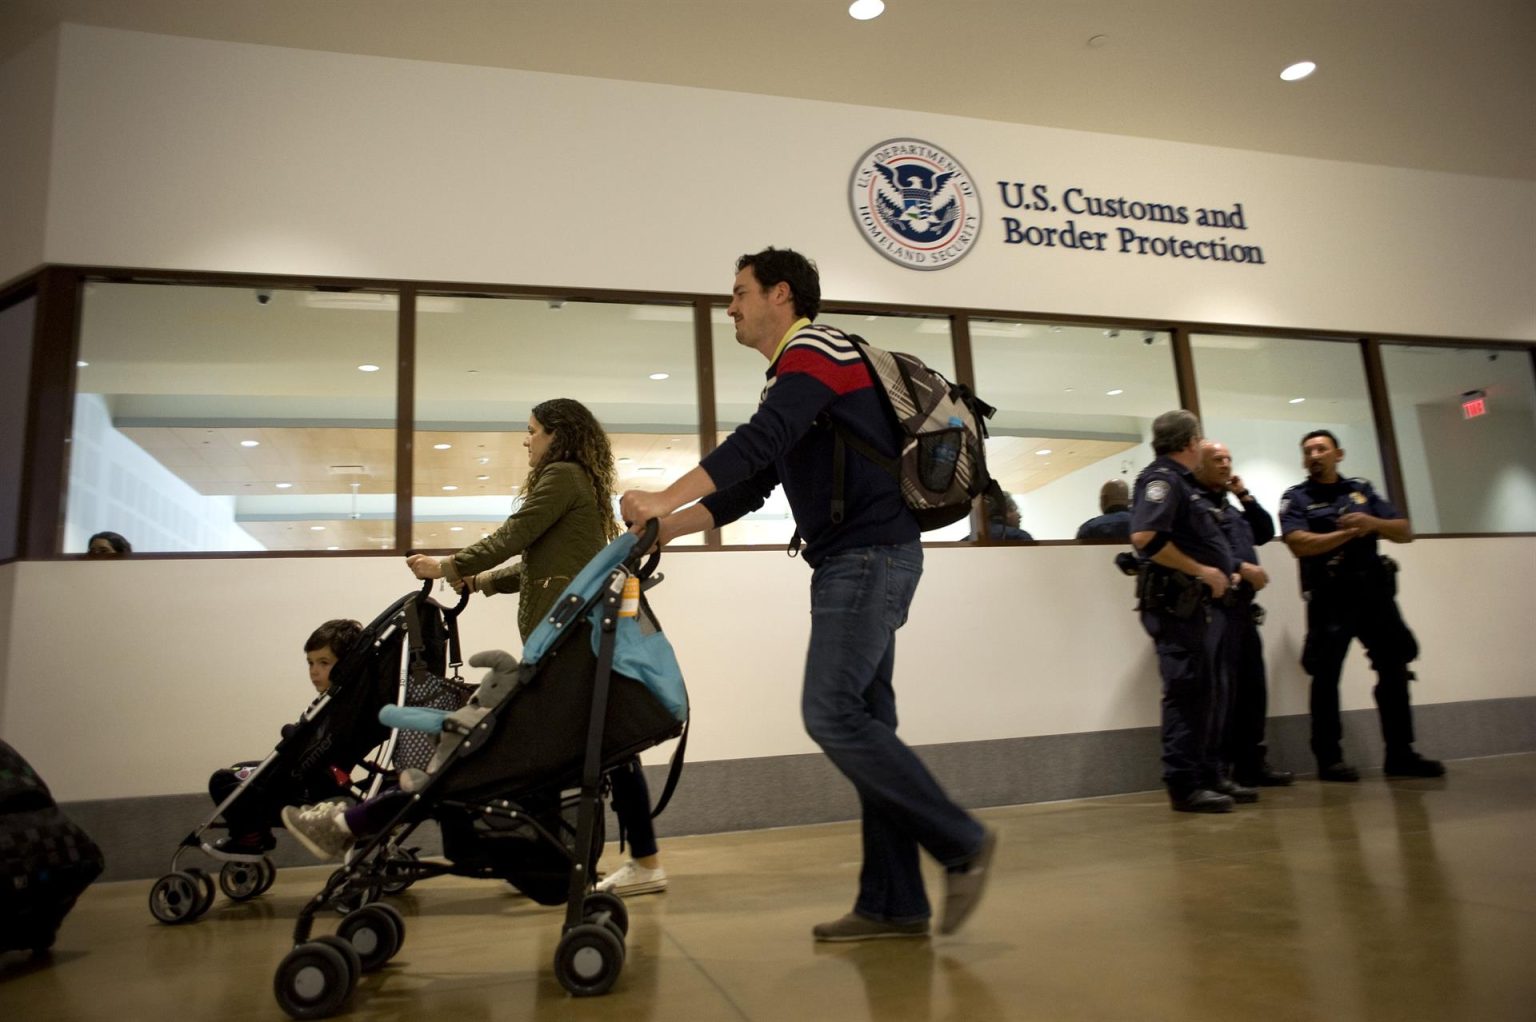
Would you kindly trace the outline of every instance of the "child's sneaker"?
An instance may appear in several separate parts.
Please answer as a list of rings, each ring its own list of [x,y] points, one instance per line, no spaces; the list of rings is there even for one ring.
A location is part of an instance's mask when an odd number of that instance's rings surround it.
[[[353,843],[353,837],[344,820],[345,804],[335,802],[323,802],[312,806],[288,806],[283,808],[281,815],[284,826],[305,848],[322,861],[337,857]]]
[[[628,860],[621,868],[599,882],[596,886],[597,891],[626,896],[660,892],[666,890],[668,881],[664,867],[658,866],[653,869],[643,866],[632,860]]]

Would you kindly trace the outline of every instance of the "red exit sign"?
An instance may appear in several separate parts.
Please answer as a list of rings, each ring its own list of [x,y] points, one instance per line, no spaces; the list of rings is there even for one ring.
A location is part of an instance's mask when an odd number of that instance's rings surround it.
[[[1485,397],[1480,396],[1463,400],[1462,405],[1463,419],[1471,419],[1485,415],[1487,410]]]

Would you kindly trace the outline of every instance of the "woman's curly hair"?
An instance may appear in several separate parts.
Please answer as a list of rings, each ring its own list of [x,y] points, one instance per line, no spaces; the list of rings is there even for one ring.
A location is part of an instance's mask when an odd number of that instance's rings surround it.
[[[582,404],[572,399],[557,398],[540,403],[533,408],[532,415],[551,437],[545,456],[538,464],[531,466],[524,484],[524,493],[530,492],[546,466],[559,461],[572,462],[582,466],[592,482],[606,540],[614,540],[622,530],[613,513],[613,498],[617,480],[614,457],[608,436],[591,412]]]

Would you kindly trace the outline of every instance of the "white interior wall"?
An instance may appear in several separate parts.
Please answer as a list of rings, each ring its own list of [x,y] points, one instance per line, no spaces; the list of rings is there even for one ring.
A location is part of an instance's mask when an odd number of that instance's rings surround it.
[[[0,567],[0,610],[13,597],[0,686],[0,736],[23,751],[63,800],[197,792],[217,766],[265,753],[312,697],[303,667],[302,643],[321,620],[342,615],[367,620],[412,586],[403,562],[391,557],[29,562]],[[1131,581],[1114,570],[1107,547],[932,549],[908,626],[900,633],[897,675],[902,734],[911,743],[926,744],[1153,726],[1158,718],[1159,686],[1152,649],[1132,610]],[[808,570],[801,561],[767,552],[675,552],[661,561],[666,579],[651,599],[682,663],[694,708],[689,758],[711,760],[813,752],[799,721],[799,690],[808,625]],[[1475,592],[1536,556],[1536,538],[1424,541],[1392,549],[1403,563],[1401,606],[1423,647],[1414,699],[1426,703],[1536,695],[1536,596],[1526,587],[1502,587],[1499,601],[1447,600],[1442,594]],[[1297,664],[1305,625],[1292,560],[1273,545],[1264,554],[1275,581],[1260,601],[1271,611],[1264,633],[1271,674],[1271,715],[1306,713],[1306,679]],[[463,621],[465,649],[516,648],[516,597],[472,600]],[[1372,677],[1357,646],[1342,681],[1345,708],[1369,707]],[[664,761],[667,746],[646,757]]]
[[[725,291],[734,255],[770,243],[798,247],[820,261],[826,295],[842,299],[1251,324],[1523,339],[1536,338],[1528,238],[1536,232],[1536,183],[1412,171],[858,106],[506,70],[304,51],[66,25],[63,30],[45,258],[59,262],[690,291]],[[1263,246],[1264,267],[1005,245],[999,182],[1020,182],[1109,196],[1229,209],[1241,201],[1249,226],[1236,241]],[[883,139],[908,136],[931,140],[959,157],[980,191],[984,220],[975,250],[949,269],[918,274],[877,255],[853,226],[847,195],[849,175],[864,150]],[[1037,215],[1040,227],[1065,222],[1062,212]]]

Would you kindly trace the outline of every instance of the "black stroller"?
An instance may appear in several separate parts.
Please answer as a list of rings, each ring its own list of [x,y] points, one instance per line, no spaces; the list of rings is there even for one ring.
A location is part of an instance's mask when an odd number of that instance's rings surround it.
[[[342,1010],[363,973],[380,968],[398,952],[404,937],[403,918],[390,905],[370,900],[384,883],[450,874],[507,879],[537,902],[567,906],[554,964],[557,979],[574,996],[603,995],[613,986],[623,966],[628,919],[622,898],[592,889],[603,840],[601,788],[605,772],[647,748],[684,733],[687,712],[686,692],[673,652],[640,592],[662,578],[654,570],[659,554],[641,564],[657,533],[654,520],[643,538],[628,532],[609,544],[570,583],[524,646],[522,663],[490,673],[468,705],[453,713],[387,709],[385,719],[440,730],[439,747],[428,770],[405,779],[409,794],[390,823],[373,838],[359,839],[343,865],[301,911],[294,930],[294,947],[277,968],[273,990],[282,1009],[295,1019],[321,1018]],[[388,851],[428,818],[442,826],[446,863],[392,860]],[[342,920],[336,934],[310,939],[315,917],[326,906],[351,899],[365,902]]]
[[[149,896],[149,910],[159,922],[172,925],[193,922],[207,912],[215,900],[214,880],[202,867],[182,867],[183,858],[196,853],[221,864],[217,886],[232,900],[245,901],[263,894],[275,880],[276,868],[266,855],[233,853],[216,847],[213,839],[227,828],[223,815],[235,806],[245,818],[275,819],[284,805],[316,800],[315,792],[341,793],[364,799],[380,790],[407,763],[406,746],[412,738],[429,743],[427,736],[404,734],[379,722],[379,709],[392,703],[458,707],[471,691],[445,672],[460,665],[457,617],[468,599],[468,589],[453,608],[446,608],[430,598],[431,581],[393,603],[365,628],[355,647],[333,667],[330,689],[313,704],[298,723],[287,728],[279,743],[175,850],[170,871],[155,882]],[[355,783],[350,776],[361,765],[366,775]],[[395,858],[409,858],[413,853],[390,849]],[[404,889],[408,880],[394,880],[392,890]]]

